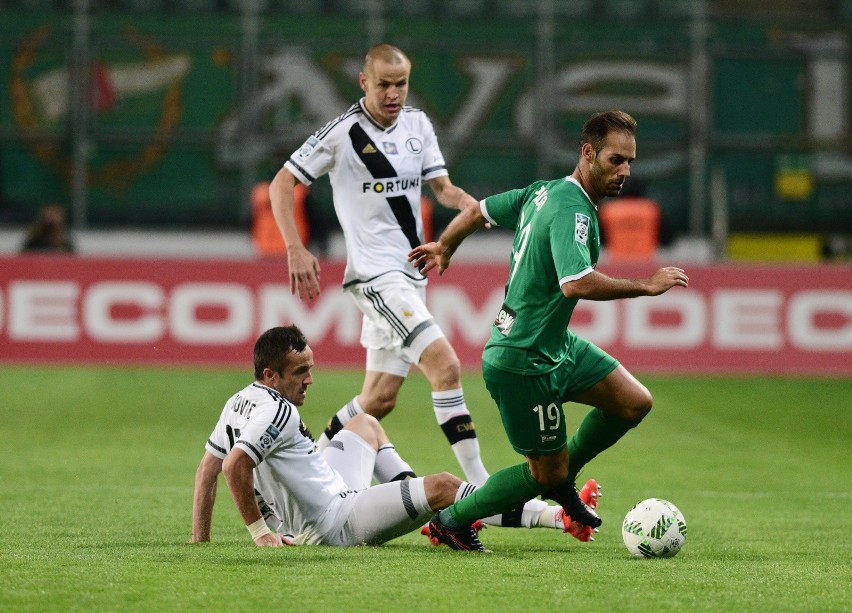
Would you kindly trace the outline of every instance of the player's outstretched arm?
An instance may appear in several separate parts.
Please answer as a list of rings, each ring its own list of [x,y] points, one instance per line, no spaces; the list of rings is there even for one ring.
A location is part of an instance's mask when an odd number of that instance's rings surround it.
[[[479,207],[479,202],[461,188],[453,184],[448,176],[444,175],[430,180],[429,184],[436,198],[441,205],[447,208],[463,211],[471,207]]]
[[[453,255],[463,240],[478,229],[486,225],[488,220],[482,215],[479,205],[469,207],[456,215],[441,235],[438,241],[418,246],[409,253],[408,260],[421,269],[423,275],[437,266],[440,274],[446,270]]]
[[[289,539],[285,539],[280,535],[271,531],[266,524],[260,512],[254,493],[254,478],[253,471],[255,464],[251,457],[239,448],[234,448],[223,461],[222,467],[229,490],[240,514],[256,545],[261,546],[279,546],[293,544]]]
[[[659,295],[676,286],[688,287],[688,278],[683,269],[673,267],[666,267],[660,269],[647,279],[621,279],[609,277],[597,271],[593,271],[581,278],[563,283],[561,287],[564,296],[570,299],[575,298],[580,299],[602,301],[643,296],[654,296]]]
[[[205,451],[196,473],[193,500],[192,538],[191,542],[196,543],[209,541],[211,535],[212,515],[216,497],[218,480],[218,476],[222,469],[222,460]]]
[[[291,293],[298,293],[300,299],[312,299],[320,295],[320,270],[319,261],[308,250],[302,242],[295,219],[295,208],[294,193],[296,178],[286,167],[282,167],[276,175],[270,185],[270,197],[273,215],[287,247],[289,273]]]

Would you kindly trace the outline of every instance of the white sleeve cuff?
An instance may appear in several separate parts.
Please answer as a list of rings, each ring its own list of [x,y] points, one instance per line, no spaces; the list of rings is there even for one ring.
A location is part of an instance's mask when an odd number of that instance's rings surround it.
[[[488,213],[486,206],[486,200],[484,199],[479,202],[481,214],[488,220],[489,224],[490,223],[494,226],[500,226]]]
[[[594,268],[589,267],[576,274],[567,276],[559,280],[559,284],[560,288],[565,283],[577,280],[593,272]]]

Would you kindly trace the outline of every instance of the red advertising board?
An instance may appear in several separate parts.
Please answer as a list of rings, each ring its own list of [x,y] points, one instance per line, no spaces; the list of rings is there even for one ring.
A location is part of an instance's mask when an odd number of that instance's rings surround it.
[[[365,354],[359,343],[361,315],[341,287],[343,263],[323,263],[323,294],[313,302],[304,303],[290,293],[283,261],[105,259],[52,256],[0,257],[0,362],[217,365],[248,367],[255,336],[269,327],[293,322],[304,330],[321,365],[362,367]],[[597,343],[635,372],[747,373],[852,375],[852,266],[800,266],[704,265],[687,267],[691,287],[674,289],[659,297],[602,302],[583,301],[577,307],[571,327],[577,333]],[[481,350],[502,300],[506,266],[502,264],[455,263],[442,278],[432,274],[428,292],[430,310],[452,342],[466,368],[479,369]],[[602,265],[601,271],[612,276],[645,277],[654,271],[654,265]]]

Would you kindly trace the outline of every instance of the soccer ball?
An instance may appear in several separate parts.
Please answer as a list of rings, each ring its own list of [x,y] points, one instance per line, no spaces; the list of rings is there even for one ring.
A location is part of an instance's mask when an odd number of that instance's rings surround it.
[[[635,557],[668,558],[676,555],[684,544],[687,531],[687,526],[681,511],[673,504],[665,500],[654,498],[650,498],[637,503],[625,516],[622,527],[622,536],[626,547]]]

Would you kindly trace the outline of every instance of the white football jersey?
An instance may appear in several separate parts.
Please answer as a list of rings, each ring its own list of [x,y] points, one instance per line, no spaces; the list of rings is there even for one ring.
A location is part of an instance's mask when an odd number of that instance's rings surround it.
[[[416,281],[425,283],[425,278],[406,258],[410,250],[424,241],[420,202],[422,182],[449,174],[432,125],[423,111],[406,105],[393,127],[385,128],[373,120],[366,110],[363,99],[311,136],[285,163],[288,170],[302,182],[308,185],[325,173],[329,173],[333,191],[334,206],[345,237],[347,256],[344,286],[368,281],[391,271],[400,271]]]
[[[275,390],[255,382],[229,398],[215,428],[206,445],[207,451],[222,459],[235,447],[247,453],[256,463],[254,471],[255,487],[282,522],[281,531],[295,536],[298,543],[316,543],[322,535],[333,529],[339,530],[339,517],[342,501],[349,491],[341,475],[332,469],[317,449],[295,406],[285,399]]]

